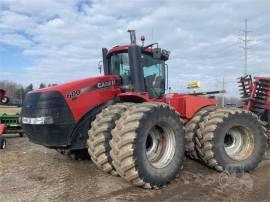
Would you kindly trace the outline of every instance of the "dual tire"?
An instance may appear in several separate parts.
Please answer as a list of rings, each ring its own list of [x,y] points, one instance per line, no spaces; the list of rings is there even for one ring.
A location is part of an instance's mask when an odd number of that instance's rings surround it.
[[[192,159],[199,160],[200,158],[196,150],[196,143],[195,141],[196,133],[201,133],[201,131],[197,129],[201,128],[200,127],[200,125],[199,125],[209,113],[215,110],[217,108],[214,106],[209,106],[202,109],[198,112],[195,115],[185,126],[185,137],[186,141],[185,146],[185,152],[188,157]]]
[[[91,124],[91,128],[88,132],[89,137],[87,141],[88,148],[88,152],[90,155],[93,162],[102,170],[113,175],[118,175],[112,163],[112,159],[110,155],[111,147],[109,143],[112,139],[112,135],[111,130],[116,127],[116,122],[127,109],[133,105],[132,103],[116,103],[118,104],[111,105],[104,109],[97,115],[95,120]]]
[[[108,107],[101,112],[92,123],[92,127],[89,131],[88,147],[88,151],[94,163],[100,168],[106,172],[115,175],[119,175],[126,180],[134,185],[146,188],[158,188],[167,184],[175,178],[183,164],[184,154],[186,148],[186,154],[205,163],[206,165],[219,171],[223,171],[231,173],[251,171],[256,168],[263,158],[267,147],[267,142],[266,131],[256,115],[248,111],[240,109],[217,109],[214,107],[208,107],[201,110],[190,122],[186,124],[186,132],[176,111],[165,104],[147,103],[136,104],[126,103],[119,103]]]
[[[134,185],[146,188],[157,188],[167,184],[177,176],[182,165],[184,157],[184,131],[178,114],[171,108],[167,105],[163,104],[144,103],[138,104],[131,104],[127,105],[122,103],[110,106],[104,110],[98,115],[96,120],[92,123],[92,127],[89,132],[88,146],[88,150],[94,163],[103,170],[112,174],[118,174],[123,178]]]
[[[222,108],[213,110],[207,113],[202,117],[201,121],[197,123],[194,133],[193,142],[195,146],[195,150],[194,151],[201,161],[206,164],[206,165],[219,171],[224,171],[230,173],[235,173],[251,171],[255,169],[262,160],[267,148],[267,142],[266,131],[256,115],[254,113],[241,109],[230,109]]]

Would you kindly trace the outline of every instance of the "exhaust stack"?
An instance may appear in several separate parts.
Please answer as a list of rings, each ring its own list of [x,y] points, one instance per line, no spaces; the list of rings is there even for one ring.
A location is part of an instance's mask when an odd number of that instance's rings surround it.
[[[135,30],[128,30],[128,31],[130,34],[130,39],[131,45],[136,45],[136,37]]]

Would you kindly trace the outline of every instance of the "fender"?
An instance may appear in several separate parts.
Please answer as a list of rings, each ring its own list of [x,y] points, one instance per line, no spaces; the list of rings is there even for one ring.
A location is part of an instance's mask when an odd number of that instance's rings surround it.
[[[110,100],[95,107],[89,111],[79,120],[70,136],[70,145],[69,149],[82,149],[86,148],[86,142],[88,138],[88,131],[91,127],[91,122],[95,119],[96,115],[102,111],[105,108],[110,105],[114,103],[116,101]]]
[[[217,102],[215,99],[211,99],[206,97],[198,96],[184,94],[180,94],[174,93],[176,94],[171,94],[171,96],[169,98],[169,104],[180,114],[181,118],[187,119],[191,119],[198,111],[205,107],[210,106],[217,106]]]
[[[120,93],[119,80],[120,80],[118,76],[113,76],[102,76],[84,79],[82,80],[70,82],[62,85],[50,87],[33,91],[30,93],[44,92],[53,91],[57,91],[61,93],[70,109],[76,122],[77,122],[90,110],[101,104],[107,102],[108,100],[112,100]]]

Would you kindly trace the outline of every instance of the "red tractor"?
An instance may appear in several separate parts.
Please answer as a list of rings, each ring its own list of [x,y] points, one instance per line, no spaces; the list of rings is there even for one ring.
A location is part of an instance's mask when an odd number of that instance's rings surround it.
[[[30,92],[25,98],[22,110],[22,120],[24,132],[32,142],[69,154],[76,158],[82,158],[87,150],[92,160],[99,168],[108,173],[120,176],[134,185],[146,188],[156,188],[164,186],[175,178],[183,164],[185,154],[191,158],[199,159],[208,166],[219,171],[238,172],[254,170],[263,157],[267,147],[266,142],[265,130],[257,115],[245,109],[233,109],[217,108],[217,103],[215,99],[203,96],[177,93],[165,94],[165,90],[168,89],[168,66],[166,62],[169,57],[169,52],[158,47],[157,43],[145,46],[136,45],[135,30],[130,31],[131,44],[127,45],[116,46],[109,50],[102,48],[103,58],[104,76],[94,77]]]
[[[9,99],[6,95],[6,91],[2,89],[0,89],[0,103],[3,104],[7,104],[9,101]]]

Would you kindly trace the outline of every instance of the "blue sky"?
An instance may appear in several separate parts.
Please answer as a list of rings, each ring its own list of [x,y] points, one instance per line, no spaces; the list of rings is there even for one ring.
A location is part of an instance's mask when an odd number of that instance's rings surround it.
[[[170,71],[170,85],[174,91],[186,92],[185,84],[189,81],[200,80],[202,84],[202,90],[214,90],[221,87],[221,81],[224,76],[229,95],[237,96],[236,78],[243,73],[244,57],[243,50],[239,47],[244,44],[239,39],[242,35],[241,31],[244,26],[244,19],[248,17],[249,38],[250,39],[248,57],[248,72],[263,76],[270,76],[270,0],[247,1],[243,0],[180,0],[137,0],[129,1],[119,0],[115,1],[107,0],[80,1],[76,0],[65,1],[59,0],[0,0],[0,80],[11,80],[26,85],[32,82],[37,86],[40,82],[53,83],[61,83],[72,80],[98,75],[97,65],[101,57],[101,47],[108,48],[118,44],[125,44],[129,43],[128,29],[136,29],[138,39],[141,34],[146,35],[146,43],[159,42],[160,46],[171,51],[171,58],[168,62]]]
[[[1,56],[0,65],[2,67],[4,67],[11,70],[22,69],[33,64],[33,59],[22,54],[23,49],[19,48],[15,46],[1,45],[0,56]]]

